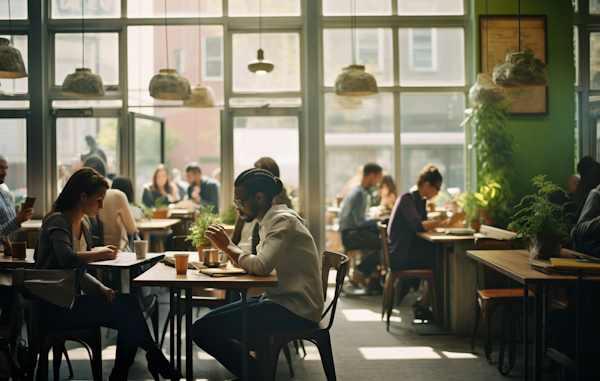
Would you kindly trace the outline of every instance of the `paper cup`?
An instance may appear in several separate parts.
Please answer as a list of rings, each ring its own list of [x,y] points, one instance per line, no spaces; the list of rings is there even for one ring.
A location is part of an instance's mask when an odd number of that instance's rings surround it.
[[[13,242],[12,245],[12,255],[13,259],[24,259],[26,258],[26,254],[27,244],[26,242]]]
[[[134,247],[136,255],[136,259],[141,260],[141,259],[145,259],[147,254],[148,248],[148,241],[146,240],[137,240],[139,241],[134,241]]]
[[[187,273],[188,265],[188,260],[189,254],[181,253],[177,253],[179,254],[174,254],[176,271],[178,275],[184,275]]]

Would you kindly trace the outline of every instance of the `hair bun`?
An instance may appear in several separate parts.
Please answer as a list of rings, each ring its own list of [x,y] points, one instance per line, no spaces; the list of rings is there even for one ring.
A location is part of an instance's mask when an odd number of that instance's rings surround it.
[[[277,193],[276,195],[280,194],[282,192],[283,188],[283,184],[279,177],[275,177],[274,179],[276,184]]]

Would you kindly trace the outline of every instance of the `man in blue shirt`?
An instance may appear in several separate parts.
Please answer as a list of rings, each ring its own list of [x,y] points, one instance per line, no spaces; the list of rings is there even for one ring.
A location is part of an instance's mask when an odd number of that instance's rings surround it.
[[[374,251],[361,261],[361,263],[355,269],[367,277],[376,269],[379,262],[379,249],[381,245],[380,238],[376,226],[378,221],[365,214],[367,206],[367,198],[370,188],[380,186],[383,176],[382,171],[382,167],[375,163],[368,163],[364,165],[362,182],[358,185],[348,191],[343,200],[339,223],[342,236],[342,242],[346,250],[359,249],[373,249]]]
[[[18,213],[15,212],[15,206],[13,201],[7,190],[2,186],[4,183],[8,168],[8,163],[4,156],[0,155],[0,235],[8,237],[13,242],[16,238],[17,233],[20,228],[22,223],[32,218],[34,212],[33,208],[29,208]]]
[[[198,204],[210,205],[214,206],[213,213],[219,213],[220,189],[220,183],[215,179],[202,175],[201,169],[198,163],[192,162],[187,165],[186,170],[186,175],[189,185],[187,193],[188,199],[192,200]]]

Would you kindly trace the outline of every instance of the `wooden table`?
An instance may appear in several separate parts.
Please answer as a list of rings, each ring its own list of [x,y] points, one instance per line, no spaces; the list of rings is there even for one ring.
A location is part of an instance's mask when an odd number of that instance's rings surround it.
[[[168,229],[180,221],[177,219],[151,219],[149,220],[136,221],[136,226],[140,232],[157,231],[164,231]]]
[[[543,287],[550,285],[576,285],[577,275],[548,274],[535,270],[528,265],[529,259],[529,252],[525,250],[478,250],[476,251],[468,251],[467,255],[477,261],[490,267],[523,285],[524,290],[523,307],[523,337],[528,338],[528,315],[529,301],[528,294],[530,285],[534,287],[534,379],[542,380],[542,366],[543,350],[544,292]],[[524,379],[528,379],[528,341],[523,339],[524,373]],[[586,279],[600,280],[600,276],[586,276]]]
[[[30,219],[30,220],[23,222],[19,231],[37,231],[41,230],[42,224],[42,220],[36,220]]]
[[[165,254],[161,253],[147,253],[146,258],[144,259],[137,259],[135,253],[129,252],[118,252],[116,259],[112,260],[97,261],[86,264],[86,267],[100,269],[110,269],[129,270],[129,290],[125,289],[125,285],[121,285],[121,292],[131,292],[132,288],[132,279],[133,281],[132,271],[136,268],[143,265],[152,265],[164,258]]]
[[[448,282],[448,263],[447,244],[451,244],[464,241],[471,241],[484,236],[478,233],[471,235],[452,235],[444,233],[444,229],[426,232],[417,232],[417,236],[428,241],[436,244],[436,253],[438,258],[442,255],[442,265],[443,301],[443,331],[451,331],[450,324],[448,298],[449,287]]]
[[[277,287],[278,283],[276,275],[272,275],[265,277],[252,276],[247,274],[227,277],[212,277],[202,274],[197,270],[188,269],[186,275],[177,275],[174,268],[160,263],[139,276],[132,281],[134,286],[170,287],[170,303],[171,313],[169,317],[171,333],[170,338],[170,357],[172,369],[175,364],[175,343],[174,314],[171,312],[180,310],[181,290],[185,288],[185,296],[186,336],[186,380],[193,380],[192,343],[191,331],[192,321],[192,288],[196,287],[207,288],[214,288],[239,290],[242,301],[242,353],[243,379],[247,379],[247,356],[248,352],[247,341],[247,309],[246,296],[248,288],[255,287]],[[181,370],[181,322],[179,319],[177,330],[177,365]]]
[[[26,249],[26,259],[15,259],[12,257],[8,257],[0,254],[0,268],[5,269],[28,268],[35,268],[35,261],[33,257],[34,253],[34,249]]]

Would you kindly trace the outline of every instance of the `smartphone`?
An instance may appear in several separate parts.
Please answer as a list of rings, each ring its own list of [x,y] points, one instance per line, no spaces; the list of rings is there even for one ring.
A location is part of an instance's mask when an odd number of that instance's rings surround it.
[[[22,204],[21,209],[21,210],[25,210],[29,208],[32,208],[35,202],[36,198],[34,197],[27,197],[25,202]]]

